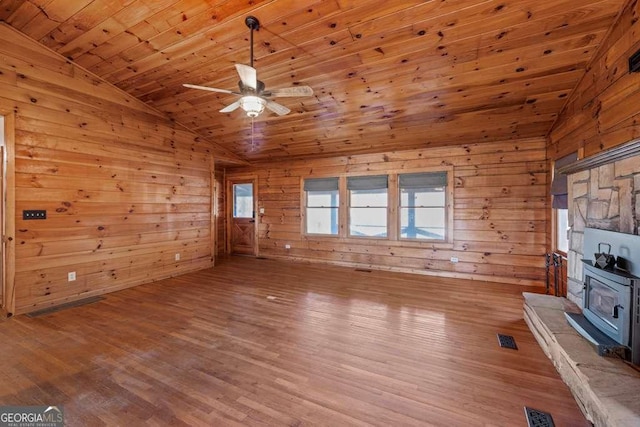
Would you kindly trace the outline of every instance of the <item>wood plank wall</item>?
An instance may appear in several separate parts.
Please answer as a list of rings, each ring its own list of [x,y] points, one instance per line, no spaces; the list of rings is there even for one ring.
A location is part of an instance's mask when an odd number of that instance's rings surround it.
[[[227,178],[250,172],[258,175],[258,206],[266,211],[259,217],[259,256],[281,258],[455,277],[473,278],[507,283],[543,285],[545,271],[546,229],[548,221],[546,139],[540,138],[515,141],[507,141],[356,156],[294,161],[286,163],[227,169]],[[375,172],[384,173],[439,167],[452,168],[454,175],[454,227],[452,244],[435,246],[430,244],[385,240],[304,236],[301,232],[301,179],[307,177],[354,175]],[[451,256],[459,258],[459,264],[450,263]],[[290,250],[285,249],[285,244],[292,245]]]
[[[584,158],[589,156],[640,137],[640,73],[629,74],[628,58],[640,49],[640,3],[636,0],[629,0],[623,9],[617,21],[604,41],[584,77],[572,94],[550,134],[550,158],[555,159],[584,148]]]
[[[15,313],[27,312],[34,309],[212,266],[214,245],[211,224],[213,151],[210,144],[198,141],[195,135],[175,125],[164,116],[3,24],[0,30],[0,110],[15,112],[16,251],[15,268]],[[23,209],[47,209],[47,219],[26,221],[21,218]],[[76,271],[77,281],[68,282],[67,273]],[[174,260],[178,252],[181,260]]]
[[[224,168],[217,168],[215,172],[215,190],[216,198],[214,208],[215,215],[216,235],[215,243],[216,247],[215,252],[216,256],[223,256],[225,253],[226,231],[226,216],[225,218],[226,206],[225,201],[226,199],[224,178],[225,180]]]

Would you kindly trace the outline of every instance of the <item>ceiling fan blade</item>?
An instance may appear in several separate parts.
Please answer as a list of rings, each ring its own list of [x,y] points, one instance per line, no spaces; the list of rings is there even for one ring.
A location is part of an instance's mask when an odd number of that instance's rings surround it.
[[[237,71],[242,82],[244,86],[256,90],[257,86],[257,74],[256,69],[250,66],[242,64],[235,64]]]
[[[264,93],[264,96],[277,97],[295,97],[312,96],[314,92],[312,88],[308,86],[296,86],[292,87],[271,90]]]
[[[284,106],[275,102],[271,101],[267,101],[266,106],[266,108],[281,116],[284,115],[288,114],[291,110]]]
[[[188,84],[183,84],[183,86],[188,88],[202,90],[220,93],[233,94],[237,94],[239,93],[235,92],[229,90],[214,88],[203,86]]]
[[[233,111],[240,107],[240,100],[239,100],[225,107],[218,112],[224,113],[228,113]]]

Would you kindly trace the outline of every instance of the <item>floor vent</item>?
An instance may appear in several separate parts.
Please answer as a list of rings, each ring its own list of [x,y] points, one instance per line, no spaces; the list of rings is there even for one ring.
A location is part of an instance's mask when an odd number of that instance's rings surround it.
[[[95,296],[55,306],[39,310],[32,312],[26,314],[26,316],[31,318],[38,317],[50,314],[67,309],[81,306],[97,302],[106,299],[100,296]]]
[[[363,272],[370,273],[373,271],[369,269],[360,268],[356,268],[355,271],[359,272]]]
[[[555,427],[551,414],[527,407],[524,408],[525,414],[527,419],[528,427]]]
[[[516,350],[518,349],[515,341],[514,337],[509,335],[497,334],[498,339],[500,347]]]

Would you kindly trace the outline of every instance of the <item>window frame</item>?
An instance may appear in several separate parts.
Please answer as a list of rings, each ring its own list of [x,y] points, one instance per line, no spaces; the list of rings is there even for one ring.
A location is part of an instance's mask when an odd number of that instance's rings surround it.
[[[570,248],[570,242],[568,237],[569,225],[569,209],[552,208],[553,216],[552,214],[553,234],[553,246],[554,252],[558,253],[566,257]],[[565,251],[559,248],[560,227],[559,214],[562,211],[566,211],[567,219],[567,228],[565,231],[565,239],[567,246],[567,250]]]
[[[334,237],[340,235],[340,205],[341,199],[339,186],[334,190],[308,190],[303,187],[304,197],[304,222],[303,226],[304,228],[304,234],[312,236],[321,236]],[[336,229],[335,233],[322,233],[310,232],[308,228],[309,224],[308,222],[309,218],[308,209],[317,209],[320,208],[335,210],[336,220],[336,224],[335,222]],[[337,201],[336,205],[326,206],[309,206],[309,195],[310,191],[323,192],[335,192]],[[330,223],[332,229],[333,227],[334,223]]]
[[[348,238],[359,239],[389,240],[390,230],[390,215],[389,210],[391,203],[389,195],[389,174],[383,174],[375,173],[377,174],[363,175],[351,175],[346,177],[347,184],[346,187],[347,221],[345,227],[346,233]],[[352,194],[348,184],[349,178],[355,178],[375,177],[379,176],[386,176],[386,205],[384,206],[385,212],[385,237],[369,236],[364,235],[362,236],[351,234],[351,215],[352,203],[351,196]],[[365,207],[359,206],[355,208],[364,209],[371,208],[375,208],[379,209],[384,207],[382,206],[369,206]]]
[[[571,247],[571,241],[566,234],[564,240],[567,244],[567,251],[559,250],[559,239],[560,233],[558,216],[560,212],[566,210],[567,218],[567,232],[570,230],[573,222],[571,217],[572,212],[569,208],[570,203],[568,197],[569,189],[568,176],[559,173],[558,170],[578,160],[582,155],[577,151],[568,154],[553,161],[551,165],[551,181],[549,190],[551,198],[551,229],[552,235],[551,242],[553,251],[566,257]]]
[[[307,236],[313,238],[328,238],[333,239],[343,237],[343,210],[344,200],[342,187],[344,179],[340,176],[334,176],[309,176],[301,178],[301,210],[300,214],[301,220],[301,232],[302,236]],[[313,233],[309,232],[307,228],[308,215],[307,211],[309,207],[308,204],[308,193],[305,187],[305,181],[309,179],[315,179],[318,178],[322,179],[331,178],[338,178],[338,200],[337,213],[338,217],[337,234]]]
[[[300,178],[301,234],[307,240],[339,239],[342,241],[355,243],[368,240],[384,242],[397,242],[409,247],[428,247],[448,249],[453,249],[454,229],[454,181],[453,166],[426,168],[412,168],[386,172],[374,171],[367,173],[345,173],[330,175],[305,176]],[[418,173],[430,173],[437,172],[446,173],[447,183],[445,190],[445,239],[424,239],[400,238],[401,230],[399,176],[403,174]],[[386,175],[388,183],[387,188],[387,237],[363,236],[349,235],[350,222],[349,216],[350,206],[350,195],[347,186],[347,177],[367,176],[370,175]],[[307,193],[304,188],[304,179],[325,178],[337,178],[339,183],[338,196],[339,200],[338,213],[338,234],[319,234],[307,232]]]
[[[248,219],[255,218],[255,197],[254,182],[244,183],[240,184],[234,183],[232,185],[232,203],[231,214],[233,219]],[[237,212],[238,202],[238,193],[237,189],[241,186],[245,186],[247,185],[251,186],[250,193],[250,204],[249,204],[251,215],[249,216],[241,216],[241,213],[245,212]]]
[[[398,209],[397,222],[398,240],[410,242],[443,243],[449,242],[449,235],[452,231],[448,221],[450,216],[452,216],[449,212],[449,203],[450,197],[448,193],[451,185],[449,171],[422,171],[420,172],[405,172],[396,174],[398,178],[397,181],[397,211]],[[403,175],[416,174],[421,173],[427,174],[432,173],[444,173],[446,176],[446,181],[443,192],[444,198],[444,202],[442,208],[444,211],[444,239],[423,239],[407,237],[402,237],[402,189],[405,187],[402,187],[400,176]],[[440,208],[440,206],[434,206],[430,207],[426,206],[420,206],[420,208]]]

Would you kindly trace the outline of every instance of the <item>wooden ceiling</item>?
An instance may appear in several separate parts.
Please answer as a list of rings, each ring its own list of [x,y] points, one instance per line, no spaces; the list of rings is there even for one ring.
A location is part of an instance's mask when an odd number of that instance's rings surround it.
[[[277,0],[0,0],[0,19],[204,136],[252,162],[269,160],[390,151],[422,147],[545,136],[622,7],[624,0]],[[308,84],[316,92],[311,98],[278,98],[279,102],[293,111],[282,118],[266,111],[253,122],[240,110],[226,115],[217,111],[236,100],[234,96],[183,88],[183,82],[235,90],[238,78],[233,64],[249,62],[249,30],[243,20],[254,14],[262,24],[255,36],[255,68],[268,89]]]

